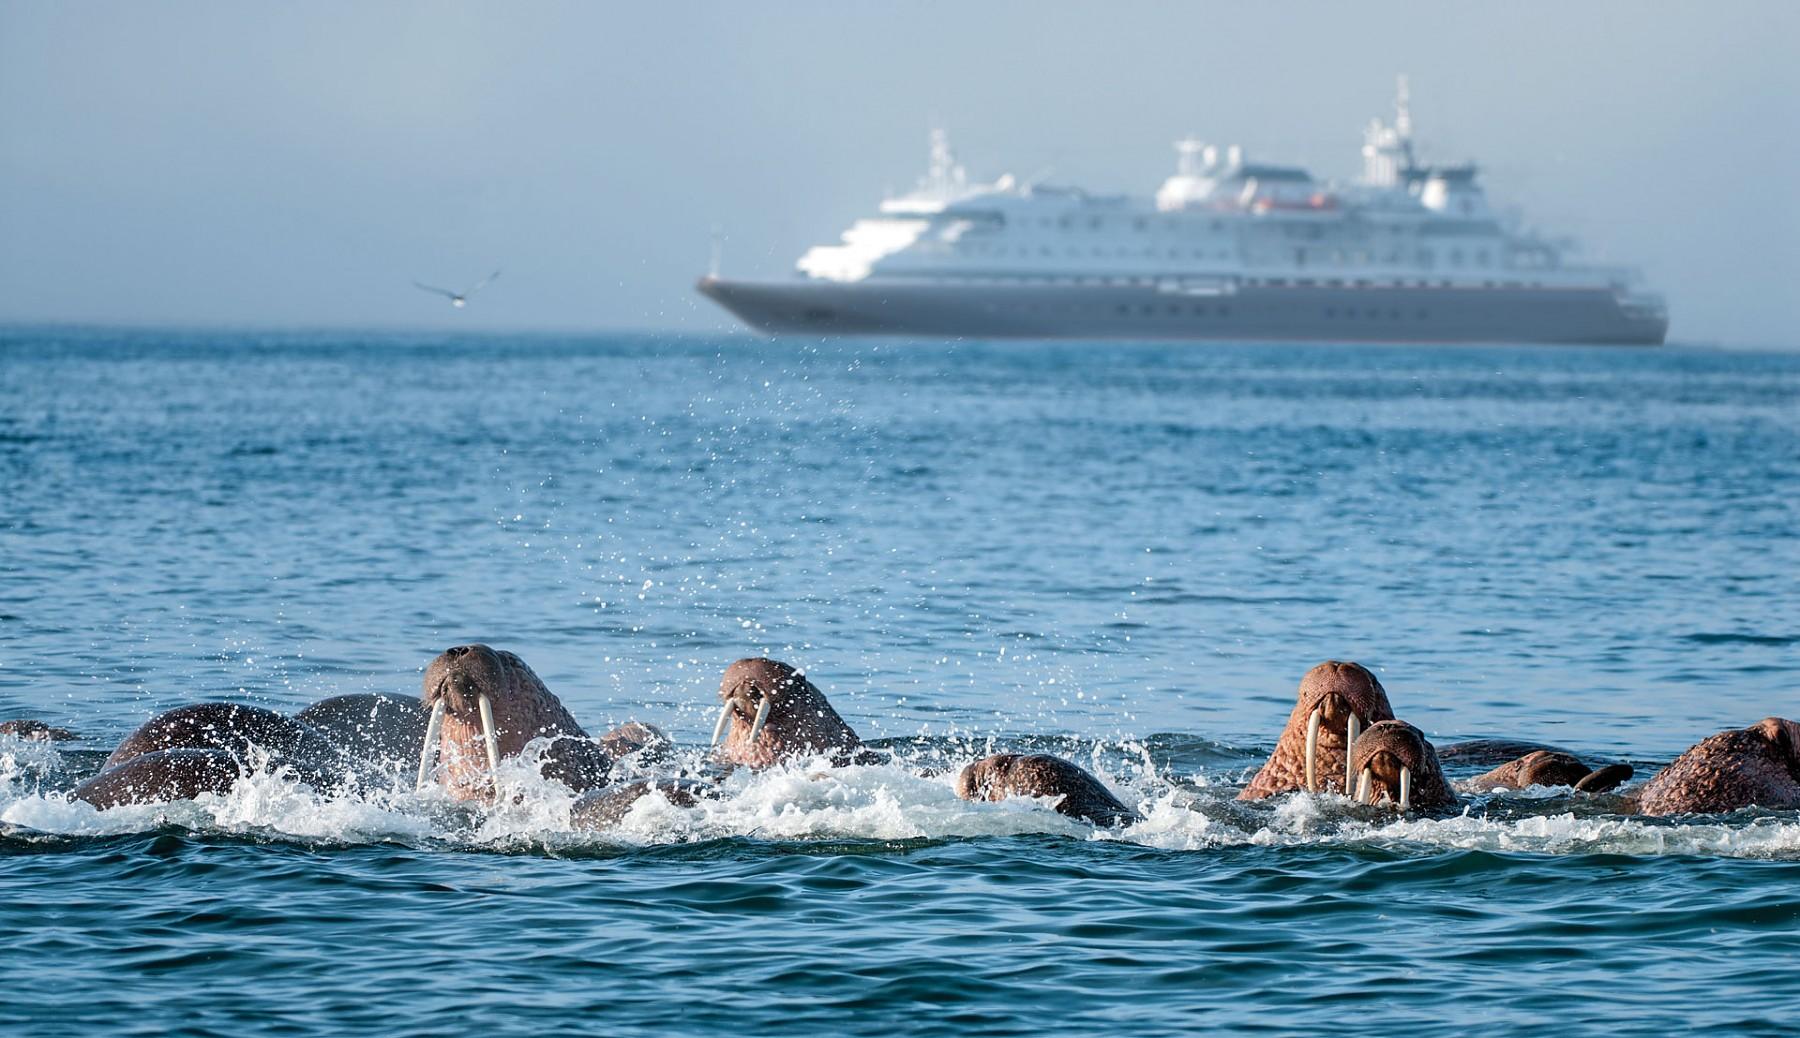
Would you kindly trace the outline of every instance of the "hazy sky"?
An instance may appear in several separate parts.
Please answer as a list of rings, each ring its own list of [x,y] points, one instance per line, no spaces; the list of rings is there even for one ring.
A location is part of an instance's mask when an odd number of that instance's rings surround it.
[[[1483,162],[1491,194],[1545,229],[1579,236],[1593,257],[1637,263],[1669,298],[1677,341],[1800,344],[1800,3],[1213,4],[874,4],[0,3],[0,320],[203,324],[726,329],[734,324],[691,289],[707,265],[711,229],[722,228],[726,274],[787,276],[803,248],[828,239],[922,171],[928,126],[941,121],[973,174],[1040,173],[1098,189],[1149,193],[1173,169],[1172,139],[1189,133],[1340,177],[1356,173],[1362,125],[1389,110],[1395,72],[1411,73],[1418,136],[1429,158]],[[463,313],[410,287],[410,279],[466,285],[499,265],[505,275]]]

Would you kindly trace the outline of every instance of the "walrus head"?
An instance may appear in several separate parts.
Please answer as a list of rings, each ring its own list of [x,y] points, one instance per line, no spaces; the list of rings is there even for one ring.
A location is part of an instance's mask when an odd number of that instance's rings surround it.
[[[1372,724],[1395,717],[1383,687],[1373,673],[1356,663],[1331,660],[1313,667],[1300,681],[1296,704],[1268,761],[1240,795],[1240,799],[1256,799],[1293,790],[1352,792],[1354,772],[1348,770],[1347,750],[1363,729]]]
[[[1621,763],[1592,768],[1570,752],[1554,749],[1536,749],[1462,784],[1463,789],[1483,793],[1499,788],[1522,789],[1535,785],[1546,787],[1569,786],[1580,792],[1598,793],[1613,789],[1634,774],[1631,765]]]
[[[1637,809],[1649,815],[1728,812],[1752,806],[1780,809],[1800,806],[1800,722],[1771,716],[1747,728],[1719,733],[1695,745],[1644,785],[1637,794]]]
[[[463,799],[487,799],[493,794],[492,775],[502,759],[520,754],[528,742],[541,736],[586,739],[585,731],[519,656],[480,644],[451,647],[429,663],[423,681],[423,703],[430,711],[420,762],[419,781],[421,787],[432,778],[434,760],[440,752],[445,760],[446,784],[453,795]]]
[[[1014,796],[1059,797],[1054,809],[1062,814],[1105,827],[1140,820],[1138,815],[1119,801],[1092,775],[1073,763],[1051,755],[1002,753],[985,758],[965,767],[957,777],[955,791],[960,798],[973,801],[998,801]]]
[[[722,676],[720,694],[723,705],[712,737],[723,760],[748,767],[768,767],[796,755],[851,749],[861,745],[858,736],[830,705],[821,691],[800,672],[786,664],[766,658],[743,658],[731,664]]]
[[[1443,774],[1435,750],[1416,727],[1399,720],[1384,720],[1376,723],[1358,737],[1349,752],[1350,768],[1358,776],[1354,797],[1359,804],[1390,803],[1401,811],[1435,811],[1453,808],[1458,802]]]

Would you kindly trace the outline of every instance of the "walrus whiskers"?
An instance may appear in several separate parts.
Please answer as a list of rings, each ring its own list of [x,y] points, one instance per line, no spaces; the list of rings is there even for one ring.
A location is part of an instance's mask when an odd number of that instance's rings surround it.
[[[490,775],[497,788],[498,784],[499,752],[490,698],[484,693],[478,696],[478,707],[483,733],[485,747],[490,769]]]
[[[1400,773],[1398,809],[1403,813],[1409,810],[1410,804],[1412,779],[1410,767],[1402,766]]]
[[[1316,759],[1318,738],[1322,715],[1322,708],[1315,708],[1310,715],[1306,731],[1304,758],[1305,786],[1308,792],[1317,792],[1317,764]]]
[[[446,701],[440,698],[434,705],[430,715],[422,747],[416,785],[415,789],[422,789],[430,782],[436,762],[441,726],[446,710]]]
[[[718,745],[728,729],[732,718],[733,704],[727,701],[722,708],[713,733],[711,743],[714,747]]]
[[[772,706],[772,696],[765,695],[762,699],[752,724],[747,741],[748,745],[754,745],[757,738],[764,726]]]
[[[1347,720],[1345,747],[1346,766],[1343,787],[1346,794],[1350,793],[1353,784],[1354,768],[1352,761],[1352,753],[1354,745],[1361,733],[1362,725],[1359,715],[1352,711]]]

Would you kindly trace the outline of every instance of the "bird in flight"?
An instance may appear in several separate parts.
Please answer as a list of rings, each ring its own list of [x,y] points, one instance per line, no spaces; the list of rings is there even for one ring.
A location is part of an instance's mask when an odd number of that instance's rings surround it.
[[[456,292],[414,281],[413,284],[420,289],[447,297],[450,301],[452,306],[459,309],[465,307],[469,298],[486,285],[496,279],[501,274],[498,269],[493,273],[462,292]]]

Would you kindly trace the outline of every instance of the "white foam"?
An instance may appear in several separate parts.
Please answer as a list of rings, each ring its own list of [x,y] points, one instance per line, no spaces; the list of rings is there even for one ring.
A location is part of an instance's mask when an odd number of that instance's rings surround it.
[[[1248,805],[1236,802],[1236,775],[1159,775],[1147,757],[1131,750],[1085,761],[1121,800],[1136,807],[1142,820],[1116,829],[1095,828],[1057,813],[1050,800],[1019,798],[995,803],[963,801],[954,794],[955,771],[976,753],[928,774],[908,762],[833,768],[827,760],[798,761],[760,772],[736,771],[720,785],[718,795],[683,808],[656,794],[639,799],[613,829],[596,834],[570,826],[571,791],[538,775],[530,754],[502,763],[499,805],[482,809],[453,800],[439,788],[325,797],[288,774],[259,772],[240,781],[225,795],[204,794],[192,801],[98,809],[44,788],[63,766],[55,748],[35,741],[0,738],[0,822],[54,834],[100,837],[168,827],[336,843],[391,841],[492,847],[650,846],[722,839],[873,841],[924,840],[1049,834],[1185,852],[1241,846],[1379,845],[1547,854],[1690,854],[1731,857],[1800,858],[1800,819],[1788,815],[1686,822],[1562,811],[1568,791],[1531,789],[1489,799],[1448,818],[1401,818],[1332,794],[1292,794]],[[678,762],[697,770],[704,751],[690,751]]]

